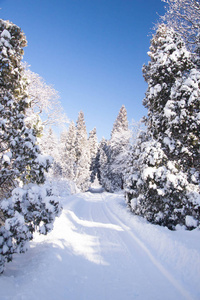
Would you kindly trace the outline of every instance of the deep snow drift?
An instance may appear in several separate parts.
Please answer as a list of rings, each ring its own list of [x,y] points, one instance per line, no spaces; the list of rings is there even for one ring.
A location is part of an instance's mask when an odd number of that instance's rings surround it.
[[[128,300],[138,299],[143,300],[200,299],[200,230],[190,232],[182,230],[172,232],[165,228],[149,224],[139,217],[134,216],[126,207],[122,194],[96,193],[90,192],[68,196],[63,189],[61,200],[64,208],[61,216],[57,218],[52,232],[46,236],[35,235],[28,252],[20,255],[15,255],[13,262],[7,264],[4,274],[0,276],[0,300],[7,300],[100,300]]]

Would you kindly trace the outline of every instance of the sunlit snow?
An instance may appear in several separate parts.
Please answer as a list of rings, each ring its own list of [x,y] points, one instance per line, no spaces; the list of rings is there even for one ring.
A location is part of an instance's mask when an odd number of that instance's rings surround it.
[[[59,189],[61,194],[61,201],[63,205],[63,211],[60,217],[56,219],[53,231],[46,236],[36,234],[29,250],[25,254],[15,255],[13,262],[7,264],[4,274],[0,278],[0,299],[4,300],[56,300],[108,300],[112,299],[116,300],[151,299],[157,300],[182,299],[199,299],[200,295],[199,281],[200,277],[200,247],[199,242],[200,234],[197,229],[190,232],[184,230],[180,227],[175,233],[166,228],[153,225],[134,215],[127,209],[123,194],[110,194],[105,192],[95,193],[95,186],[91,192],[69,195],[63,184]],[[192,222],[191,218],[187,221]]]

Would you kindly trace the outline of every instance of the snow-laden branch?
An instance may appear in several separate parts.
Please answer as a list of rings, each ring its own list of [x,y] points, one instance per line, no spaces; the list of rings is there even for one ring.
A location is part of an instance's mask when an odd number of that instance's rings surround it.
[[[189,49],[193,51],[199,44],[200,34],[200,5],[199,1],[193,0],[161,0],[167,4],[166,11],[165,15],[161,17],[161,20],[167,23],[168,26],[173,28],[182,35]]]
[[[59,94],[51,85],[47,85],[44,79],[37,74],[33,72],[25,65],[24,75],[28,83],[27,87],[27,91],[28,95],[31,105],[30,109],[27,112],[27,116],[29,119],[33,115],[39,115],[42,120],[42,126],[62,125],[69,122],[69,120],[67,117],[59,100]]]

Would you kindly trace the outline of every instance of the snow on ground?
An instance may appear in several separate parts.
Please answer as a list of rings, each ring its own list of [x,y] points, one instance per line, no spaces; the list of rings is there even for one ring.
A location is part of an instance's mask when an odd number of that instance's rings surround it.
[[[133,215],[126,207],[122,194],[111,194],[104,192],[94,193],[94,187],[92,191],[83,194],[69,195],[63,188],[62,193],[63,212],[60,217],[56,220],[53,231],[47,236],[36,235],[27,253],[15,256],[13,262],[7,264],[4,274],[0,276],[0,300],[111,300],[131,300],[135,299],[146,300],[159,300],[200,299],[200,231],[196,230],[190,232],[182,230],[172,232],[165,228],[149,224],[141,218]]]

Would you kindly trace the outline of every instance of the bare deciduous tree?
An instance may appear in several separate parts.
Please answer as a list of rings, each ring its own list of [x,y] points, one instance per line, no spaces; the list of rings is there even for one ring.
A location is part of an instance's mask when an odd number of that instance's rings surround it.
[[[162,22],[164,21],[170,27],[171,27],[181,35],[185,42],[189,50],[196,53],[198,57],[196,60],[197,64],[199,65],[198,61],[200,56],[200,4],[199,0],[161,0],[166,3],[167,3],[165,15],[161,17]]]
[[[31,107],[28,112],[27,116],[34,119],[33,116],[38,116],[41,118],[43,126],[62,125],[69,122],[67,117],[59,100],[59,94],[51,85],[47,85],[44,79],[37,74],[33,72],[26,66],[24,74],[28,82],[27,91],[31,103]]]

